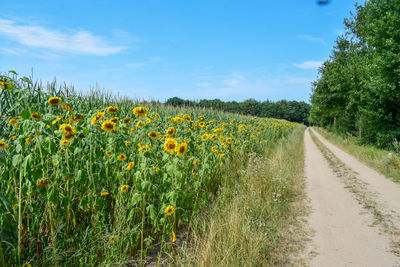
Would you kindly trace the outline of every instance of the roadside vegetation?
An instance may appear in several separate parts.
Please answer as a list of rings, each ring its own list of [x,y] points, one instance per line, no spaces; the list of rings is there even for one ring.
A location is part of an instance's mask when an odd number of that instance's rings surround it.
[[[331,132],[325,129],[317,127],[313,127],[315,130],[328,140],[339,147],[355,157],[362,162],[375,169],[381,173],[389,177],[398,182],[400,182],[400,156],[397,151],[390,151],[379,148],[373,145],[368,145],[360,144],[360,139],[349,135],[341,135],[334,132]]]
[[[186,230],[201,229],[202,224],[192,219],[207,213],[212,205],[219,207],[223,202],[227,209],[234,203],[230,212],[222,210],[218,217],[237,216],[237,222],[246,228],[227,228],[226,235],[234,235],[229,245],[241,246],[246,244],[253,248],[240,251],[230,250],[230,257],[226,262],[234,263],[233,257],[237,251],[242,263],[254,256],[259,263],[266,258],[272,262],[279,262],[280,249],[291,249],[282,242],[286,238],[288,222],[296,223],[289,205],[298,198],[301,190],[295,183],[301,183],[302,153],[301,137],[304,127],[288,121],[244,116],[193,108],[177,109],[154,103],[139,103],[96,91],[86,95],[79,95],[67,87],[57,87],[54,83],[44,87],[26,77],[19,78],[15,72],[0,76],[0,265],[51,266],[101,265],[145,265],[148,260],[162,260],[164,255],[177,256],[177,240]],[[209,221],[207,225],[225,229],[225,222]],[[220,257],[225,244],[222,240],[217,250],[209,252]],[[195,254],[184,261],[193,262],[199,254]],[[209,256],[216,262],[217,257]]]
[[[305,126],[300,126],[287,136],[283,137],[278,141],[269,143],[265,152],[261,155],[251,154],[247,166],[242,162],[238,162],[240,169],[224,173],[221,187],[215,204],[211,210],[200,215],[194,220],[193,229],[181,251],[176,263],[188,266],[268,266],[301,265],[300,257],[293,257],[289,255],[296,255],[302,248],[303,222],[300,217],[305,216],[306,210],[304,200],[304,150],[303,139]]]

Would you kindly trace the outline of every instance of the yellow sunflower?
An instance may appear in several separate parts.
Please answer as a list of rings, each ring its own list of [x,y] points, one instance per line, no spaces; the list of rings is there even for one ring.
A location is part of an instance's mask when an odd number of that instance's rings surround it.
[[[167,206],[165,210],[165,212],[168,216],[172,216],[170,215],[174,214],[175,211],[173,206]]]
[[[176,140],[172,138],[169,138],[165,141],[164,146],[164,151],[171,154],[174,153],[177,147],[177,145],[178,145]]]
[[[159,133],[158,132],[150,131],[148,134],[149,137],[154,140],[158,138],[159,137]]]
[[[44,179],[39,181],[35,184],[39,187],[46,187],[50,184],[50,180],[48,179]]]
[[[101,128],[105,131],[111,132],[116,129],[116,127],[115,123],[114,123],[110,121],[105,121],[101,126]]]
[[[98,122],[104,117],[105,113],[105,112],[103,109],[102,111],[98,111],[95,116],[91,119],[91,123],[92,125]]]
[[[111,237],[110,235],[109,241],[112,245],[114,243],[118,240],[118,236],[116,236],[112,235]]]
[[[48,104],[52,106],[59,106],[57,105],[61,104],[61,98],[59,97],[52,97],[48,99]]]
[[[207,133],[205,133],[201,136],[201,140],[204,141],[208,140],[209,136]]]
[[[195,165],[201,161],[198,159],[194,161],[193,160],[193,165]]]
[[[106,196],[110,194],[106,191],[102,191],[104,192],[101,192],[100,196],[101,195],[102,196]]]
[[[16,119],[14,118],[12,118],[8,121],[9,125],[14,125],[16,123]]]
[[[68,111],[72,112],[72,108],[69,104],[65,103],[63,103],[62,105],[61,103],[61,108]]]
[[[135,107],[132,111],[134,115],[141,117],[142,117],[146,116],[149,112],[149,110],[145,107]]]
[[[119,117],[115,117],[109,120],[114,123],[115,123],[115,124],[119,122]]]
[[[112,114],[117,113],[118,113],[119,109],[118,107],[114,106],[110,106],[107,108],[107,112]]]
[[[64,139],[66,140],[63,140],[60,142],[62,146],[69,146],[70,145],[70,141],[68,139]]]
[[[142,128],[145,124],[145,122],[141,120],[139,120],[136,125],[137,125],[138,128]]]
[[[128,123],[132,120],[131,119],[130,117],[127,117],[123,119],[123,123],[127,124]]]
[[[41,115],[37,112],[33,112],[32,114],[32,118],[35,120],[41,120],[42,116],[43,115]]]
[[[177,155],[180,156],[186,155],[185,154],[187,151],[187,143],[182,143],[178,146],[177,151]]]
[[[69,140],[73,138],[75,135],[74,134],[70,132],[66,132],[63,136],[63,139]]]
[[[170,137],[174,135],[176,131],[176,128],[174,127],[169,127],[166,132],[166,134]]]
[[[199,125],[201,127],[205,127],[205,122],[200,122]]]
[[[121,192],[124,192],[128,190],[129,186],[128,185],[124,185],[120,188]]]
[[[8,144],[6,142],[2,141],[0,141],[0,150],[6,149],[8,146]]]
[[[126,147],[131,146],[132,142],[130,141],[127,141],[125,142],[125,146],[128,146]]]
[[[127,157],[125,154],[122,154],[118,155],[117,159],[120,161],[124,161],[128,158]]]
[[[130,171],[131,170],[134,168],[135,164],[133,161],[131,162],[127,165],[126,170]]]
[[[109,157],[110,156],[112,155],[112,152],[107,151],[106,150],[105,155]]]

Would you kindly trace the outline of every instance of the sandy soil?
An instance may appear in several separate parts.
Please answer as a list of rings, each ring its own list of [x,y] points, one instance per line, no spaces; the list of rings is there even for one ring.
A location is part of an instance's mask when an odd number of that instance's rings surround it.
[[[307,254],[312,255],[309,266],[399,266],[400,259],[391,252],[391,238],[376,227],[373,227],[374,217],[368,209],[363,208],[353,195],[332,170],[328,162],[310,137],[308,129],[305,134],[306,162],[307,192],[312,210],[309,220],[310,226],[315,232]],[[372,170],[318,136],[322,142],[349,167],[358,172],[360,177],[368,183],[369,190],[378,191],[378,195],[391,211],[397,212],[400,204],[400,190],[398,185]]]

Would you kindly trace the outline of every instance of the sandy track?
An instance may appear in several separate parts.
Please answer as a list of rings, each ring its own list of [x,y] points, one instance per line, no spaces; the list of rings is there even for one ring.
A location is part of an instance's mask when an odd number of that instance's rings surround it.
[[[305,134],[305,143],[306,153],[305,157],[306,163],[305,171],[307,179],[307,192],[312,210],[309,221],[310,227],[316,231],[309,249],[310,255],[317,254],[309,262],[309,266],[399,266],[400,260],[395,255],[391,253],[390,238],[386,235],[382,234],[378,228],[369,226],[374,222],[373,215],[363,208],[332,170],[327,161],[311,138],[308,129]],[[352,167],[352,161],[345,162]],[[386,192],[379,192],[383,194]]]

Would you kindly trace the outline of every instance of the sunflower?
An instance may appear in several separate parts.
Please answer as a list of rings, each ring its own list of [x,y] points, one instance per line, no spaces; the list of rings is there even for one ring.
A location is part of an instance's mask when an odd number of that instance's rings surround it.
[[[31,267],[32,266],[30,262],[26,262],[21,266],[24,267]]]
[[[161,168],[156,167],[155,166],[154,170],[156,173],[161,170],[159,169]]]
[[[188,114],[184,114],[182,117],[182,118],[187,120],[190,121],[191,119],[191,118]]]
[[[91,123],[92,125],[98,122],[104,117],[105,113],[105,112],[103,109],[102,111],[98,111],[95,116],[91,119]]]
[[[177,155],[179,156],[183,156],[187,151],[187,143],[181,143],[177,149]]]
[[[137,125],[138,128],[142,128],[145,124],[145,122],[141,120],[139,120],[136,125]]]
[[[114,106],[110,106],[107,108],[107,112],[111,114],[118,113],[119,110],[118,107]]]
[[[109,242],[112,244],[118,240],[118,236],[116,236],[112,235],[111,237],[110,235]]]
[[[209,136],[207,133],[205,133],[201,136],[201,140],[204,141],[208,140]]]
[[[218,135],[215,134],[211,135],[210,139],[213,140],[214,140],[218,137],[216,136]]]
[[[110,121],[105,121],[101,126],[101,128],[105,131],[111,132],[116,129],[115,123],[114,123]]]
[[[70,123],[82,121],[84,118],[82,115],[76,114],[77,115],[72,115],[69,120]]]
[[[133,161],[131,162],[127,165],[126,170],[130,171],[131,170],[134,168],[135,164]]]
[[[109,157],[110,156],[112,155],[112,152],[107,151],[106,150],[105,155]]]
[[[41,115],[37,112],[33,112],[32,114],[32,118],[35,120],[41,120],[42,116],[43,115]]]
[[[118,155],[117,159],[120,161],[124,161],[128,158],[127,157],[125,154],[122,154]]]
[[[6,149],[8,146],[8,144],[3,141],[0,141],[0,150]]]
[[[200,122],[199,125],[201,127],[205,127],[205,122]]]
[[[232,138],[227,138],[226,141],[227,144],[230,144],[232,142]]]
[[[58,117],[51,122],[53,125],[55,124],[62,119],[62,117]]]
[[[206,118],[203,116],[198,117],[201,119],[199,120],[204,120]]]
[[[106,191],[102,191],[104,192],[101,192],[100,196],[101,195],[102,196],[106,196],[110,194]]]
[[[52,106],[59,106],[57,105],[61,104],[61,98],[59,97],[52,97],[48,99],[48,104]]]
[[[130,141],[127,141],[125,142],[125,146],[128,146],[126,147],[131,146],[132,142]]]
[[[63,139],[69,140],[73,138],[74,136],[74,134],[70,132],[66,132],[63,136]]]
[[[50,180],[48,179],[44,179],[39,181],[35,184],[39,187],[46,187],[50,184]]]
[[[148,134],[149,137],[154,140],[158,138],[159,137],[159,133],[158,132],[150,131]]]
[[[195,165],[201,161],[198,159],[194,161],[193,160],[193,165]]]
[[[174,127],[169,127],[166,132],[166,134],[170,137],[174,135],[176,131],[176,128]]]
[[[168,216],[172,216],[170,215],[174,214],[175,211],[173,206],[167,206],[165,210],[165,212]]]
[[[12,136],[12,140],[15,141],[17,137],[16,136]]]
[[[174,153],[177,147],[177,145],[178,145],[176,140],[172,138],[168,138],[164,144],[164,148],[165,152],[170,153],[170,154]]]
[[[14,118],[12,118],[8,121],[9,125],[14,125],[16,123],[16,119]]]
[[[29,144],[30,142],[33,138],[34,137],[27,137],[25,140],[26,144]]]
[[[60,142],[62,146],[66,146],[70,145],[70,141],[68,139],[64,139],[66,140],[63,140]]]
[[[129,186],[128,185],[124,185],[120,188],[121,192],[124,192],[128,190]]]
[[[68,124],[63,124],[59,126],[59,130],[63,130],[66,133],[70,133],[74,135],[77,133],[76,129],[72,126]]]
[[[147,115],[148,115],[149,111],[146,107],[135,107],[132,111],[134,115],[141,117],[143,117]]]
[[[123,119],[123,123],[127,124],[128,123],[132,120],[131,119],[130,117],[127,117]]]
[[[69,104],[65,103],[63,103],[62,105],[61,103],[61,108],[68,111],[72,112],[72,108]]]
[[[179,124],[184,122],[184,119],[180,117],[176,117],[172,119],[174,122]]]
[[[119,122],[119,117],[115,117],[109,120],[114,123],[115,123],[115,124]]]

